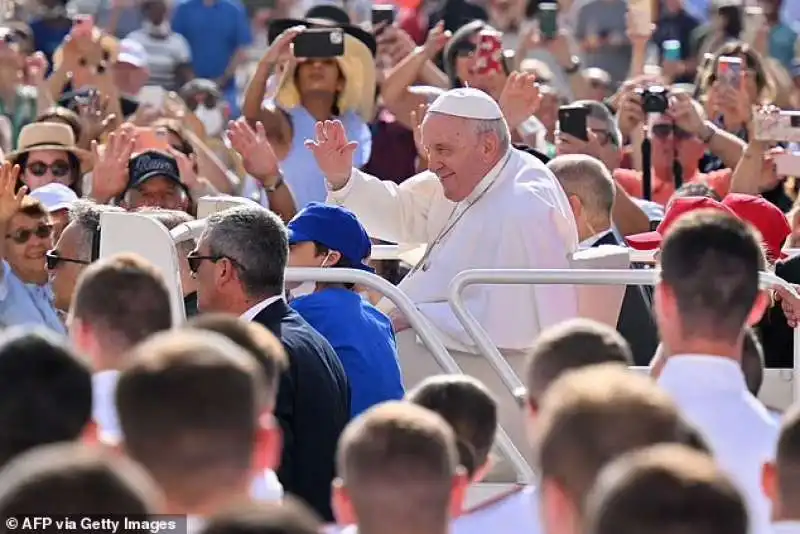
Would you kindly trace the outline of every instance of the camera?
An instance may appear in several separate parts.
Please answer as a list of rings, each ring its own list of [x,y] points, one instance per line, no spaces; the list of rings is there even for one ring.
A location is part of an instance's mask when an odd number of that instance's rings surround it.
[[[642,110],[646,113],[665,113],[669,107],[668,89],[660,86],[651,86],[646,88],[638,88],[635,92],[641,96]]]

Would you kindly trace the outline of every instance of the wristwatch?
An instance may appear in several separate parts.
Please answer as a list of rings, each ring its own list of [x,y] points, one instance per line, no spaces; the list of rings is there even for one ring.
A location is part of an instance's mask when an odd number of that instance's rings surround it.
[[[699,137],[704,144],[708,144],[712,139],[716,133],[716,129],[709,121],[705,121],[705,128]]]
[[[285,184],[284,179],[282,172],[279,169],[277,175],[268,177],[267,179],[263,180],[262,184],[273,183],[271,186],[263,185],[264,188],[267,193],[272,193]]]
[[[571,65],[563,70],[568,75],[572,75],[578,72],[581,68],[582,64],[580,58],[577,56],[571,56]]]

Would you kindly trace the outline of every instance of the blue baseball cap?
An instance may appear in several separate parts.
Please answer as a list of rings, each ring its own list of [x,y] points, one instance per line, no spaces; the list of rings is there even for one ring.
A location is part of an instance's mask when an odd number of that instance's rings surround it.
[[[375,271],[365,263],[371,254],[371,242],[365,229],[352,212],[342,207],[311,202],[304,208],[288,223],[289,245],[305,242],[316,242],[332,250],[339,252],[350,267],[370,272]]]

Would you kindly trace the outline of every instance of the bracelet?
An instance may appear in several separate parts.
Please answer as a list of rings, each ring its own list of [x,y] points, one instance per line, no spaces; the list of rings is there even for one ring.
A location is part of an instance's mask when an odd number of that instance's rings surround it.
[[[716,129],[706,121],[705,125],[707,129],[707,134],[700,136],[700,140],[705,144],[708,144],[713,138],[716,134]]]
[[[274,185],[270,186],[264,186],[265,191],[269,194],[269,193],[273,193],[279,188],[284,185],[284,178],[282,172],[279,171],[276,178]],[[267,181],[272,181],[270,180],[264,180]]]

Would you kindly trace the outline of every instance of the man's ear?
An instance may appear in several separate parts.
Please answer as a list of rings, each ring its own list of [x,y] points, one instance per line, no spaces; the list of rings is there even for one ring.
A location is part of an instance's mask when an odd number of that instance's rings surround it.
[[[87,444],[92,445],[96,445],[100,443],[98,426],[92,418],[87,423],[83,430],[81,434],[81,441]]]
[[[771,303],[771,297],[769,291],[759,291],[747,319],[747,326],[754,326],[759,323]]]
[[[463,513],[468,489],[470,485],[470,480],[465,468],[463,466],[459,466],[456,473],[453,478],[451,490],[450,507],[450,516],[453,518],[459,517]]]
[[[778,475],[776,466],[774,462],[765,462],[762,468],[762,475],[761,480],[762,490],[772,504],[773,510],[778,508],[780,503],[779,499],[778,484]]]
[[[357,524],[358,521],[347,489],[342,479],[338,477],[332,481],[332,506],[337,525],[343,527]]]
[[[272,413],[265,413],[259,419],[259,427],[256,432],[254,448],[253,466],[255,471],[275,470],[279,467],[282,451],[282,435],[280,427],[276,424]]]

